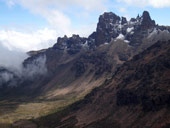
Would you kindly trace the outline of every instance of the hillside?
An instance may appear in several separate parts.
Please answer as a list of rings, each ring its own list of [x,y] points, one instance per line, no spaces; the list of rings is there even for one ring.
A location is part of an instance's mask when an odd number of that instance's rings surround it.
[[[51,128],[71,128],[75,127],[90,128],[101,128],[105,127],[110,128],[127,128],[129,127],[134,128],[138,127],[139,128],[147,127],[158,128],[168,128],[170,123],[170,112],[169,105],[170,95],[169,91],[170,77],[170,56],[170,41],[162,42],[159,41],[155,44],[140,54],[135,56],[132,60],[126,62],[119,68],[117,70],[111,78],[105,81],[105,83],[101,86],[95,89],[82,100],[68,107],[62,111],[54,114],[37,119],[33,121],[28,121],[27,123],[20,121],[15,123],[14,126],[22,125],[31,124],[39,128],[44,128],[42,127]]]

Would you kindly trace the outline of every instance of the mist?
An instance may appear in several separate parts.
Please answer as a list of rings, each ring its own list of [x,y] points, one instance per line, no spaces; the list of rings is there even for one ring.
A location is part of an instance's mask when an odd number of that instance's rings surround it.
[[[38,75],[43,75],[47,73],[46,62],[46,55],[42,55],[38,57],[37,58],[32,60],[31,63],[26,64],[26,66],[24,67],[22,67],[22,74],[20,74],[24,77],[26,78],[24,79],[32,79],[36,77]]]
[[[36,76],[43,75],[47,72],[46,63],[46,56],[44,55],[42,55],[38,57],[31,60],[31,63],[26,64],[26,66],[23,65],[23,62],[29,57],[27,54],[27,53],[17,50],[19,49],[13,50],[11,50],[9,49],[1,43],[0,44],[0,81],[0,87],[4,86],[8,86],[12,87],[14,86],[18,86],[21,81],[28,80],[33,80]]]
[[[14,69],[19,70],[21,67],[22,62],[27,58],[28,58],[28,55],[25,53],[20,51],[14,50],[10,50],[1,43],[0,44],[0,66],[2,67]]]

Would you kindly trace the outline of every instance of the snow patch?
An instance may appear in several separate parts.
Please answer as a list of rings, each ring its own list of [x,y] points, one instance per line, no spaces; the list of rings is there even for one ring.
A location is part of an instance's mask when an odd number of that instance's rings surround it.
[[[112,26],[114,26],[114,24],[112,23],[109,24]]]
[[[130,27],[128,28],[127,29],[127,33],[129,33],[133,31],[134,29],[134,27]]]
[[[118,26],[119,30],[123,29],[122,28],[122,25],[120,23]]]
[[[125,43],[129,43],[131,41],[125,40],[124,41]]]
[[[84,47],[88,47],[88,41],[87,41],[83,44],[81,44],[83,48]]]
[[[132,34],[130,35],[134,34],[134,31],[133,31],[129,33]]]
[[[124,38],[125,38],[123,34],[120,33],[118,37],[117,36],[116,40],[121,39],[119,40],[124,40]]]
[[[164,36],[162,35],[166,36],[165,35],[169,36],[170,32],[167,30],[162,30],[154,28],[154,30],[149,34],[147,38],[151,38],[155,36],[156,35],[161,35]]]
[[[169,31],[167,30],[162,31],[165,33],[169,33]]]
[[[131,25],[135,25],[137,22],[136,21],[132,22],[134,21],[129,21],[128,24]]]
[[[106,42],[105,41],[104,45],[108,45],[110,43]]]

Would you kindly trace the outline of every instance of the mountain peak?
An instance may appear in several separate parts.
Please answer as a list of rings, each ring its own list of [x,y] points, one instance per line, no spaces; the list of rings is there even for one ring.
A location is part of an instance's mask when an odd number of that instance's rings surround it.
[[[113,29],[115,25],[119,25],[121,21],[121,18],[114,13],[112,12],[106,12],[102,15],[100,15],[98,25],[97,23],[97,27],[95,35],[95,42],[96,46],[98,46],[106,42],[110,42],[112,37],[113,38],[114,38],[118,36],[117,30],[115,29],[114,31]]]
[[[154,26],[155,26],[155,21],[151,19],[150,15],[148,11],[144,11],[142,17],[142,24],[144,27],[142,28],[146,29],[144,28],[148,29]]]
[[[130,21],[126,21],[128,20],[124,17],[120,17],[114,13],[112,12],[105,12],[101,15],[100,15],[96,30],[96,31],[91,34],[88,38],[83,38],[78,35],[73,35],[73,36],[69,38],[66,36],[65,36],[62,38],[58,38],[57,43],[52,47],[61,50],[73,50],[80,51],[76,49],[86,48],[85,49],[91,48],[89,49],[92,49],[96,48],[96,47],[106,43],[106,44],[111,42],[113,40],[117,40],[120,34],[121,36],[122,34],[124,40],[127,42],[129,42],[129,45],[136,45],[140,44],[142,39],[145,37],[147,37],[149,33],[150,33],[155,29],[159,29],[163,30],[167,28],[162,28],[157,26],[155,25],[155,21],[151,19],[150,15],[148,11],[144,11],[141,17],[138,13],[138,16],[135,18],[131,18]],[[78,52],[74,52],[72,53],[76,53]]]
[[[110,12],[105,12],[104,14],[99,17],[99,23],[103,22],[112,23],[114,24],[120,21],[120,17],[115,14],[116,13]]]
[[[143,18],[147,18],[151,19],[150,16],[149,12],[148,11],[144,11],[142,15]]]

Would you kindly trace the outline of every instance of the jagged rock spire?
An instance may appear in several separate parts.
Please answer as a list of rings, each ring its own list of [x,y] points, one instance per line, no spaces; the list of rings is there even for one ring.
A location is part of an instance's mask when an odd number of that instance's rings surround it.
[[[155,21],[151,19],[150,15],[148,11],[144,11],[142,15],[140,17],[139,13],[138,16],[135,18],[131,18],[130,21],[126,21],[128,20],[124,17],[121,17],[121,18],[114,13],[110,12],[106,12],[101,15],[100,15],[98,24],[97,25],[96,31],[91,34],[88,38],[83,38],[78,36],[80,35],[73,35],[73,36],[69,38],[66,36],[62,38],[58,38],[57,44],[55,44],[53,48],[55,49],[71,51],[70,53],[77,53],[78,49],[79,49],[85,46],[88,48],[90,49],[94,49],[98,46],[109,43],[113,40],[118,40],[116,39],[120,36],[118,35],[124,36],[121,38],[130,44],[128,45],[132,45],[135,46],[140,44],[142,39],[145,37],[147,37],[149,33],[153,31],[153,30],[158,27],[155,25]]]
[[[148,11],[144,11],[142,17],[142,25],[143,29],[148,29],[154,26],[155,26],[155,21],[151,19],[150,15]]]
[[[113,27],[115,24],[119,24],[119,23],[121,19],[120,17],[115,14],[111,12],[105,12],[104,14],[99,17],[99,21],[97,25],[97,29],[95,35],[95,40],[96,46],[100,46],[99,45],[104,43],[105,42],[110,42],[112,37],[114,38],[118,36],[117,30],[116,32],[115,30],[114,32]]]

